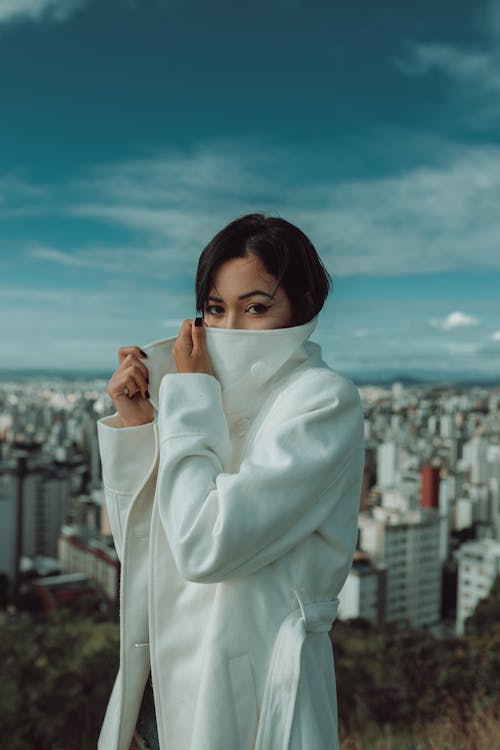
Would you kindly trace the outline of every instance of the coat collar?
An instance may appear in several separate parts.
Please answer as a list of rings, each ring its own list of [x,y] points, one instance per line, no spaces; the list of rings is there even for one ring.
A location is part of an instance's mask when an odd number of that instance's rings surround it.
[[[225,408],[233,410],[242,398],[253,396],[266,382],[270,380],[285,363],[292,359],[295,365],[306,360],[310,355],[306,348],[307,340],[316,327],[317,317],[302,325],[293,327],[267,330],[241,330],[214,328],[205,328],[207,347],[215,374],[221,385]],[[160,384],[164,375],[177,372],[172,353],[172,349],[176,339],[172,337],[151,343],[143,347],[148,356],[145,362],[149,370],[149,390],[153,406],[158,409]]]

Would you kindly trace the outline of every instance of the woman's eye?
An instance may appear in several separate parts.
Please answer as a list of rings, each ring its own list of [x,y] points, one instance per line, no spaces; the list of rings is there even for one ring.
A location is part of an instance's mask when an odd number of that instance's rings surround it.
[[[255,315],[264,314],[269,308],[269,307],[261,303],[254,303],[248,307],[247,311]]]
[[[224,310],[221,306],[217,305],[207,305],[206,309],[206,313],[210,315],[218,315],[223,314]]]

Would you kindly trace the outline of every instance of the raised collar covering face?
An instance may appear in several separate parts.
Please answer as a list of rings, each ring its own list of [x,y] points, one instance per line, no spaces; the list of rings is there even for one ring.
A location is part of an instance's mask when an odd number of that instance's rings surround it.
[[[241,330],[206,327],[205,331],[207,347],[215,374],[221,385],[224,401],[229,403],[242,395],[241,389],[244,388],[247,394],[252,393],[266,382],[289,360],[293,358],[298,363],[308,358],[305,347],[307,340],[317,325],[317,316],[303,325],[286,328],[263,330]],[[176,373],[176,368],[172,353],[172,349],[176,339],[172,337],[149,344],[143,347],[148,356],[145,362],[149,370],[149,390],[153,406],[158,410],[159,390],[162,378],[167,374]]]

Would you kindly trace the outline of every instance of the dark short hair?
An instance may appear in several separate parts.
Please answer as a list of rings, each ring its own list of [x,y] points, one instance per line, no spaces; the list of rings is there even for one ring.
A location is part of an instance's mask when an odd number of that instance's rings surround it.
[[[213,285],[213,278],[220,265],[229,259],[243,257],[252,254],[259,258],[268,272],[276,278],[290,300],[294,311],[294,325],[305,323],[319,313],[331,288],[331,279],[311,241],[298,227],[280,217],[267,217],[262,214],[255,213],[246,215],[234,220],[216,234],[203,250],[199,259],[195,284],[197,310],[202,313]],[[308,292],[310,299],[305,298]]]

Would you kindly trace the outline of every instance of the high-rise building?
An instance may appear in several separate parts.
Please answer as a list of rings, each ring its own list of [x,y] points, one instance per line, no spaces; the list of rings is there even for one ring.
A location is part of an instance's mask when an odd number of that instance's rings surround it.
[[[396,482],[397,459],[396,444],[392,441],[387,441],[378,446],[377,457],[377,485],[382,488],[394,486]]]
[[[439,508],[441,521],[440,526],[440,559],[443,564],[450,557],[450,550],[451,532],[454,527],[454,512],[455,492],[456,484],[454,476],[448,474],[441,479],[439,489]]]
[[[361,510],[365,509],[372,488],[376,483],[376,475],[377,471],[376,464],[376,448],[368,444],[365,444],[365,456],[361,496]]]
[[[420,471],[420,498],[422,507],[438,509],[439,505],[440,471],[440,467],[426,464],[421,466]]]
[[[120,564],[115,550],[102,539],[95,538],[87,540],[81,538],[74,527],[64,525],[60,532],[58,553],[62,571],[69,573],[79,573],[84,574],[97,584],[110,601],[118,604],[120,573]]]
[[[354,556],[353,564],[339,596],[339,603],[338,618],[344,620],[356,618],[361,618],[370,622],[374,625],[382,625],[385,619],[384,607],[385,603],[385,569],[374,565],[367,554],[357,551]]]
[[[463,634],[465,620],[472,615],[479,600],[487,597],[490,591],[496,576],[500,575],[500,542],[490,539],[474,540],[464,543],[456,553],[458,564],[458,580],[456,630],[458,635]]]
[[[463,446],[463,455],[462,460],[464,467],[470,469],[470,474],[471,482],[475,484],[479,484],[488,482],[490,475],[490,468],[488,458],[488,442],[484,437],[476,435]]]
[[[16,535],[16,516],[15,499],[13,489],[14,481],[10,474],[2,474],[0,477],[0,573],[5,573],[11,582],[15,577]]]
[[[472,527],[477,520],[477,506],[472,498],[466,495],[462,495],[456,499],[455,506],[455,511],[454,528],[458,531]]]
[[[371,514],[361,513],[359,517],[360,535],[360,548],[369,554],[376,564],[386,566],[385,603],[385,622],[407,621],[418,627],[437,623],[440,617],[441,597],[441,566],[439,552],[440,516],[438,510],[422,508],[410,511],[399,511],[376,507]]]
[[[440,429],[440,433],[441,437],[446,438],[452,438],[454,435],[454,422],[452,414],[442,414],[439,421]]]
[[[427,430],[429,434],[434,435],[438,432],[438,420],[436,416],[437,415],[431,414],[428,419]]]
[[[24,481],[23,537],[22,554],[28,557],[33,557],[37,555],[57,556],[57,547],[60,528],[64,524],[71,496],[67,474],[53,475],[42,472],[38,473],[28,473]]]

